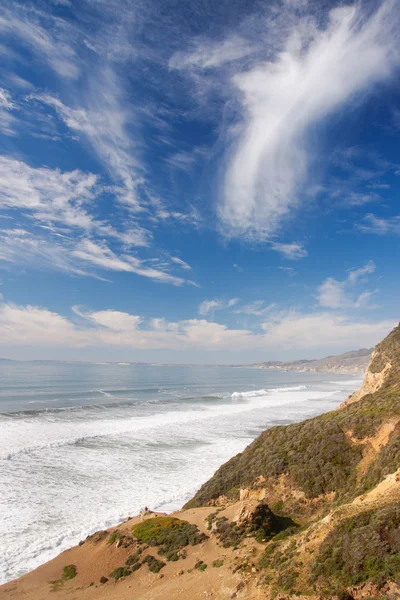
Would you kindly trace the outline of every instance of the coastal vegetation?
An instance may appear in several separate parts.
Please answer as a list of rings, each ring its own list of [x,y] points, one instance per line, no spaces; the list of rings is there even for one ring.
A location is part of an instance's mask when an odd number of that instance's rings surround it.
[[[207,537],[205,534],[200,532],[197,526],[176,518],[163,516],[148,519],[143,522],[139,523],[132,528],[133,534],[139,542],[158,547],[158,552],[161,556],[165,556],[168,561],[175,561],[182,557],[182,551],[187,546],[194,546],[204,541]]]

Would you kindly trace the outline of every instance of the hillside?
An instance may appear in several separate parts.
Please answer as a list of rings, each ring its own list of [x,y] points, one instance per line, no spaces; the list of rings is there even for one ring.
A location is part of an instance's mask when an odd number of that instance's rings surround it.
[[[400,325],[376,347],[361,390],[339,409],[298,424],[274,427],[264,432],[242,452],[223,465],[183,509],[168,516],[149,513],[129,520],[115,528],[90,536],[79,545],[20,579],[0,587],[0,599],[120,600],[231,599],[323,599],[348,600],[399,599],[400,592]]]
[[[257,368],[261,368],[273,370],[294,371],[328,372],[347,373],[354,373],[352,374],[364,373],[371,359],[372,349],[359,349],[361,350],[347,352],[339,355],[330,356],[320,359],[289,361],[287,362],[273,361],[253,364],[252,367]]]

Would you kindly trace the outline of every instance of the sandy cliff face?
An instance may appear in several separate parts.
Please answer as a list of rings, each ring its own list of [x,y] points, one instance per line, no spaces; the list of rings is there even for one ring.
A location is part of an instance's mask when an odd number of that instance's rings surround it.
[[[342,408],[360,400],[365,396],[376,392],[383,387],[388,378],[389,373],[392,366],[392,364],[388,359],[386,362],[382,361],[382,370],[376,372],[370,371],[370,365],[373,364],[376,360],[381,358],[378,351],[373,352],[371,361],[367,369],[362,386],[359,391],[355,392],[341,404],[339,408]]]

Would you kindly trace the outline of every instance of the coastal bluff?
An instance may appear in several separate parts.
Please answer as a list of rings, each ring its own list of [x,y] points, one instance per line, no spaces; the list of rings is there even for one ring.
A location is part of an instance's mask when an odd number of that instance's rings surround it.
[[[361,388],[336,410],[296,424],[272,427],[261,434],[242,452],[220,467],[183,508],[169,515],[147,512],[106,530],[97,532],[34,571],[0,587],[0,600],[104,600],[160,600],[291,599],[295,598],[345,600],[400,599],[400,329],[399,325],[374,350]]]

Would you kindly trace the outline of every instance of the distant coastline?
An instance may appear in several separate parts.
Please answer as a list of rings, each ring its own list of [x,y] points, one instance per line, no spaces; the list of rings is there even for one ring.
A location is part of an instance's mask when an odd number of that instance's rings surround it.
[[[141,366],[178,367],[182,366],[189,367],[220,367],[261,369],[276,370],[285,372],[289,371],[304,372],[329,372],[349,374],[361,374],[365,372],[372,355],[372,349],[359,349],[361,350],[351,351],[338,355],[334,355],[319,359],[302,359],[290,361],[271,361],[247,364],[179,363],[163,363],[132,361],[83,361],[41,360],[35,359],[27,360],[23,360],[4,358],[0,358],[0,362],[35,363],[80,364],[131,366],[139,365]]]

